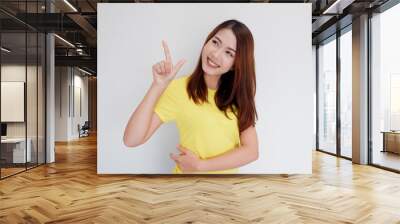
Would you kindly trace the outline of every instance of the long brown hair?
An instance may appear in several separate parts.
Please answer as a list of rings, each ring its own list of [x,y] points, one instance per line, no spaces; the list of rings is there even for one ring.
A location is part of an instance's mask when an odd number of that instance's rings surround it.
[[[215,95],[215,102],[218,108],[229,118],[226,111],[231,110],[238,119],[239,132],[241,132],[251,126],[255,126],[255,120],[258,118],[255,106],[256,80],[255,73],[254,50],[254,42],[253,37],[249,29],[242,23],[236,20],[227,20],[216,27],[208,36],[203,46],[222,29],[231,29],[237,39],[237,45],[233,69],[223,74],[220,78],[218,84],[218,88]],[[187,91],[189,98],[193,100],[196,104],[208,102],[207,88],[204,77],[204,72],[202,68],[201,54],[196,67],[189,79],[187,85]]]

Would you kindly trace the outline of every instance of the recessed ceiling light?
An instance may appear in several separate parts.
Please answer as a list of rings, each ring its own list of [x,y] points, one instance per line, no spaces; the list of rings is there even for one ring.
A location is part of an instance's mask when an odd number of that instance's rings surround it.
[[[333,8],[336,7],[336,6],[340,0],[336,0],[334,3],[324,10],[322,14],[325,14],[330,13]]]
[[[343,13],[343,9],[350,5],[355,0],[337,0],[332,4],[321,14],[339,14]]]
[[[3,51],[7,53],[10,53],[12,51],[4,47],[1,47],[1,51]]]
[[[92,74],[87,71],[82,69],[78,67],[78,71],[79,70],[84,73],[89,75],[92,76]]]
[[[78,12],[78,10],[69,2],[67,1],[69,0],[64,0],[64,1],[73,11]]]
[[[74,45],[65,39],[60,36],[56,34],[53,35],[68,45],[74,48],[75,48],[75,45]]]

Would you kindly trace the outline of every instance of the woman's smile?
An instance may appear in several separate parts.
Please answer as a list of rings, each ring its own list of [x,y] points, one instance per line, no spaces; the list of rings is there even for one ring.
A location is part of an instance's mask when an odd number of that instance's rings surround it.
[[[216,63],[209,57],[207,57],[207,65],[213,68],[219,68],[220,66]]]

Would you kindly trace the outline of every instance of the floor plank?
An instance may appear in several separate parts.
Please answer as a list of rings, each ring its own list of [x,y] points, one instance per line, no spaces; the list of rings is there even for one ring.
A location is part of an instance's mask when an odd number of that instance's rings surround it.
[[[56,144],[56,163],[42,166],[0,181],[0,223],[375,223],[400,223],[400,175],[373,167],[353,164],[349,161],[318,152],[313,152],[313,175],[247,175],[225,176],[190,176],[180,177],[169,175],[96,175],[96,138],[92,136],[78,141]]]

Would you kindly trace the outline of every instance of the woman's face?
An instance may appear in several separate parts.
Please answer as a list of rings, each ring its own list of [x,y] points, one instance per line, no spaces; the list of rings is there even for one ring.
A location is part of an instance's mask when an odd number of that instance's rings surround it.
[[[235,58],[236,48],[236,43],[237,41],[235,36],[231,29],[222,29],[217,32],[215,36],[214,36],[205,44],[203,48],[201,58],[202,56],[202,68],[205,73],[209,75],[221,75],[229,71],[233,66]]]

